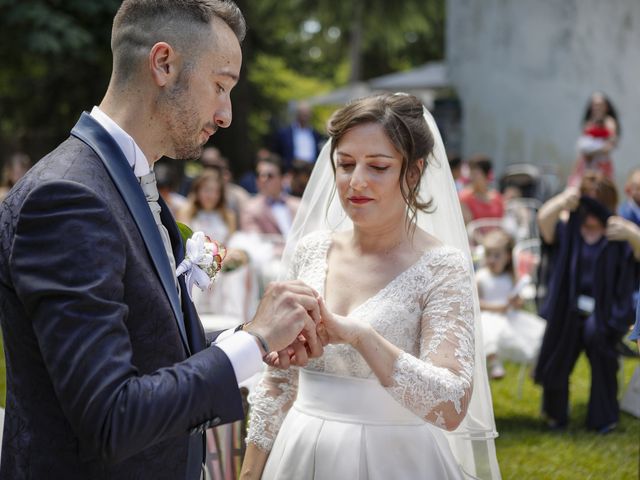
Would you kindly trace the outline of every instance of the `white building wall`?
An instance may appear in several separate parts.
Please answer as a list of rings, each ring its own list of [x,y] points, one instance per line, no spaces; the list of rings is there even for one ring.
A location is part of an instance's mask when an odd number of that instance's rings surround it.
[[[618,111],[622,136],[613,156],[617,183],[621,186],[629,169],[640,164],[640,0],[447,0],[447,59],[450,77],[461,100],[463,112],[463,154],[486,153],[494,159],[498,176],[506,164],[525,162],[540,165],[554,164],[563,182],[575,159],[575,142],[580,132],[581,120],[590,92],[602,89],[609,97]]]

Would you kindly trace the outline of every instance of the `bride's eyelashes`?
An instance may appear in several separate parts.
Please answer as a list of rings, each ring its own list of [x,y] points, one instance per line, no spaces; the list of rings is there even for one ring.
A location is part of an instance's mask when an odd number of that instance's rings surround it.
[[[347,171],[352,170],[354,166],[354,163],[344,162],[338,162],[337,165],[338,168]]]
[[[338,162],[337,167],[345,171],[350,171],[354,169],[355,164],[353,163],[342,162]],[[387,166],[375,165],[368,165],[368,167],[378,172],[382,172],[387,170],[391,167]]]

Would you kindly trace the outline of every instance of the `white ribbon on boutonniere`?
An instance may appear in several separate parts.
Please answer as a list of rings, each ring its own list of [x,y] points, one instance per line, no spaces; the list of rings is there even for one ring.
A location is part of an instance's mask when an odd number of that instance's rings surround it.
[[[185,247],[186,253],[184,259],[176,269],[176,276],[184,275],[188,293],[190,297],[194,285],[204,291],[210,287],[221,267],[226,253],[226,249],[216,241],[212,240],[202,232],[199,231],[192,234],[191,238],[186,238]]]

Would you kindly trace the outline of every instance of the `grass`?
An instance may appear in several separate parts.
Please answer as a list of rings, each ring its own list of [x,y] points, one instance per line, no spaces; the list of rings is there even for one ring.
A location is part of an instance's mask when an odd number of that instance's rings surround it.
[[[539,419],[541,389],[527,376],[524,382],[521,399],[517,395],[517,381],[519,365],[506,364],[507,376],[501,380],[491,382],[496,424],[500,436],[496,441],[497,453],[503,479],[551,479],[555,480],[592,479],[622,480],[639,478],[640,430],[640,420],[622,411],[618,429],[607,435],[599,435],[586,430],[585,424],[590,384],[590,369],[586,356],[582,354],[571,378],[571,418],[569,428],[563,433],[546,431]],[[628,385],[634,370],[640,363],[637,359],[625,358],[624,363],[624,387]]]
[[[533,480],[546,479],[560,480],[589,479],[621,480],[640,478],[639,466],[640,442],[640,420],[622,412],[619,426],[613,433],[602,436],[588,431],[584,428],[590,381],[589,366],[586,357],[582,354],[571,378],[571,401],[572,411],[570,427],[564,433],[553,433],[545,430],[538,417],[541,389],[527,377],[524,382],[522,396],[518,399],[517,390],[518,365],[506,363],[507,376],[503,379],[491,382],[496,422],[500,436],[495,443],[503,479]],[[5,362],[0,341],[0,403],[5,406]],[[624,386],[628,385],[634,370],[640,363],[637,359],[624,359]]]

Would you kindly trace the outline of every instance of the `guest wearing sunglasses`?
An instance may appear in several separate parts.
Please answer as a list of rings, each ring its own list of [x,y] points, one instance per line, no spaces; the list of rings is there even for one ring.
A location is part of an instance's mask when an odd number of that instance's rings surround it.
[[[286,193],[283,184],[283,177],[281,160],[276,154],[261,157],[256,166],[256,182],[258,190],[258,194],[247,202],[241,216],[241,230],[265,234],[279,235],[285,240],[299,204],[299,199]]]

